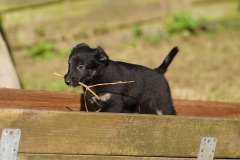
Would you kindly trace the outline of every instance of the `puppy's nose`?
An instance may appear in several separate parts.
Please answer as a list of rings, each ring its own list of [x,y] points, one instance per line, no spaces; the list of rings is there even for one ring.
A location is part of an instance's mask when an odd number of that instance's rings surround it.
[[[71,80],[69,79],[67,75],[65,75],[64,78],[66,84],[69,85],[71,84]]]
[[[67,79],[65,79],[65,83],[68,85],[72,84],[71,83],[71,80]]]

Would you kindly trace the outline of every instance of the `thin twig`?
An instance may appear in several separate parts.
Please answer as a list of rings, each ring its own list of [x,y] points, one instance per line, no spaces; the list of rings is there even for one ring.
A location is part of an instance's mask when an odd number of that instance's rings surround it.
[[[88,109],[86,101],[86,92],[84,92],[84,103],[86,111],[88,112]]]
[[[101,99],[95,94],[96,93],[92,91],[89,86],[85,85],[84,83],[78,82],[79,84],[86,88],[86,90],[87,90],[93,94],[97,99]]]
[[[87,90],[93,94],[97,99],[101,99],[94,93],[96,92],[94,92],[89,88],[91,87],[89,87],[83,83],[82,82],[78,82],[79,84],[86,88],[86,90]],[[64,76],[57,73],[53,73],[56,75],[61,77],[65,77]]]
[[[54,73],[54,74],[60,77],[64,77],[64,76],[59,74],[55,72]]]
[[[99,86],[109,85],[122,84],[133,83],[136,81],[119,81],[117,82],[107,83],[97,84],[89,86],[87,87],[91,88]]]
[[[94,93],[96,92],[93,92],[90,88],[101,86],[108,85],[122,84],[133,83],[136,81],[119,81],[117,82],[107,83],[97,84],[89,86],[88,86],[81,82],[78,82],[79,84],[86,88],[86,91],[84,93],[84,98],[86,111],[88,112],[88,109],[86,101],[86,92],[87,90],[93,94],[97,99],[101,99]],[[56,75],[61,77],[65,77],[64,76],[57,73],[53,73]]]

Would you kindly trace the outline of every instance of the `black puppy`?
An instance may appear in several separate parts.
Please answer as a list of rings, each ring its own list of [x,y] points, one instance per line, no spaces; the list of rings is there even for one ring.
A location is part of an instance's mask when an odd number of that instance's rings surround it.
[[[69,57],[67,74],[64,76],[65,82],[68,86],[75,87],[79,85],[78,82],[81,82],[87,85],[124,81],[134,81],[134,83],[99,86],[91,89],[98,95],[100,99],[97,98],[87,91],[87,95],[86,100],[89,107],[90,104],[94,111],[108,112],[127,113],[155,114],[162,115],[176,115],[173,105],[170,89],[167,81],[164,76],[164,74],[172,60],[178,51],[178,47],[173,48],[160,66],[154,70],[143,66],[110,60],[104,50],[100,47],[95,48],[91,48],[86,44],[82,43],[74,47]]]

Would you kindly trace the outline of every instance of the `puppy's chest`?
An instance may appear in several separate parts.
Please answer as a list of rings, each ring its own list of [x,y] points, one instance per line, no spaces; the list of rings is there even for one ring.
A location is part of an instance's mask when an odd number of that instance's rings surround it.
[[[92,104],[97,103],[102,103],[110,101],[112,97],[112,94],[110,93],[99,93],[101,94],[97,94],[99,98],[99,100],[97,97],[93,96],[92,95],[88,97],[88,101]]]
[[[107,102],[107,101],[111,100],[112,94],[110,93],[104,93],[99,95],[99,100],[103,102]]]

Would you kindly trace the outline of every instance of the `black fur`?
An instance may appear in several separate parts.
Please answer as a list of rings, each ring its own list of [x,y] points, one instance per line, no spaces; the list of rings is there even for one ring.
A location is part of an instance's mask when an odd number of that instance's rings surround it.
[[[178,52],[179,51],[177,47],[176,47],[172,48],[172,49],[169,53],[168,55],[164,60],[161,65],[157,68],[155,70],[160,73],[163,74],[166,72],[168,67],[171,63],[175,56]]]
[[[177,47],[173,48],[160,66],[156,69],[152,69],[139,65],[115,61],[110,60],[104,50],[100,47],[95,48],[91,48],[86,44],[82,43],[74,47],[69,57],[69,68],[67,74],[64,76],[65,82],[68,86],[75,87],[79,85],[78,81],[89,85],[122,81],[134,81],[134,83],[102,86],[95,87],[91,89],[101,98],[99,100],[87,91],[87,98],[86,98],[88,107],[91,106],[93,111],[127,113],[157,114],[171,115],[175,115],[176,113],[174,109],[169,86],[164,74],[172,60],[178,51]]]

